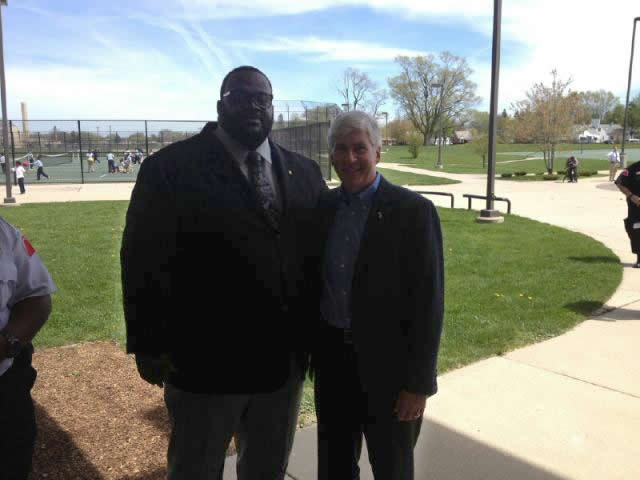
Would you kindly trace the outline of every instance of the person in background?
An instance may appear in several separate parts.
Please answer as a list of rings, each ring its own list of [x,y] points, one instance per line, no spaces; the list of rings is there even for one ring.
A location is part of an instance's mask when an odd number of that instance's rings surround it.
[[[87,154],[87,158],[88,172],[94,172],[95,170],[95,160],[93,156],[93,152],[88,152]]]
[[[30,474],[36,435],[35,413],[31,393],[36,377],[36,372],[31,362],[33,350],[32,340],[48,318],[51,311],[51,294],[57,289],[46,268],[30,242],[14,227],[0,218],[0,477],[4,480],[26,480]]]
[[[23,166],[21,161],[16,161],[16,167],[11,171],[15,171],[16,179],[20,189],[20,193],[23,194],[27,191],[26,190],[24,182],[24,176],[26,171],[24,167]]]
[[[109,151],[106,156],[108,164],[108,173],[112,174],[116,172],[116,169],[114,161],[114,154],[110,151]]]
[[[566,163],[567,176],[570,183],[577,183],[577,175],[578,161],[575,156],[570,156]]]
[[[6,172],[6,160],[4,154],[0,154],[0,166],[2,170],[2,173],[5,174]]]
[[[608,155],[609,167],[609,181],[613,182],[615,179],[616,172],[620,165],[620,158],[615,145],[612,150]]]
[[[43,167],[43,163],[41,159],[41,155],[38,155],[38,156],[34,164],[34,165],[37,169],[37,180],[39,181],[41,176],[45,176],[48,180],[49,178],[48,174],[45,173]]]
[[[627,217],[624,221],[625,229],[629,237],[632,251],[636,256],[636,261],[633,266],[635,268],[640,268],[640,161],[634,163],[620,173],[615,182],[618,188],[626,197],[628,209],[628,213]]]

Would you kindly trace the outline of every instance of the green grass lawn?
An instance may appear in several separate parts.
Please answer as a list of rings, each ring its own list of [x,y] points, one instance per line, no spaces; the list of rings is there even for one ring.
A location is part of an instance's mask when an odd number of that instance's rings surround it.
[[[382,168],[378,167],[377,170],[390,182],[397,185],[439,185],[460,183],[460,181],[451,179],[420,174],[399,171],[386,168]]]
[[[583,235],[516,216],[508,216],[502,225],[483,225],[473,222],[477,212],[442,208],[440,212],[444,235],[446,282],[446,316],[439,363],[440,373],[469,363],[557,335],[582,321],[611,295],[621,280],[622,268],[618,258],[602,244]],[[35,343],[38,349],[91,340],[105,340],[123,343],[124,331],[120,284],[119,249],[127,201],[42,204],[30,204],[2,211],[2,216],[25,232],[39,252],[60,289],[53,297],[53,311],[50,319],[37,337]],[[308,418],[313,415],[312,387],[308,381],[305,391],[302,416]]]
[[[545,171],[544,159],[533,159],[529,157],[543,157],[538,145],[522,144],[497,144],[496,173],[523,171],[530,173],[536,173]],[[602,144],[582,145],[582,154],[580,145],[570,144],[560,144],[556,152],[554,170],[564,169],[568,155],[575,155],[580,163],[580,169],[592,171],[597,170],[608,170],[607,154],[611,149],[611,145]],[[483,168],[482,157],[474,152],[472,144],[444,146],[442,150],[444,171],[452,173],[486,173],[486,167]],[[434,146],[423,147],[417,159],[412,159],[407,146],[386,147],[387,151],[382,156],[382,162],[397,163],[435,170],[438,148]],[[640,149],[635,147],[627,150],[627,158],[629,162],[640,159]]]
[[[456,180],[428,175],[397,171],[392,169],[377,167],[377,169],[390,183],[398,185],[410,185],[414,186],[419,185],[439,185],[461,183],[460,181]],[[340,180],[334,168],[332,166],[332,179],[339,182]]]

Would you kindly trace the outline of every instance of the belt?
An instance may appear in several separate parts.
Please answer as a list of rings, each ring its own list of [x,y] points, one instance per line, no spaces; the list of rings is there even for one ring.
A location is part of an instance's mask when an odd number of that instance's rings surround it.
[[[324,333],[327,338],[332,341],[350,345],[353,344],[352,328],[342,328],[326,325],[324,328]]]

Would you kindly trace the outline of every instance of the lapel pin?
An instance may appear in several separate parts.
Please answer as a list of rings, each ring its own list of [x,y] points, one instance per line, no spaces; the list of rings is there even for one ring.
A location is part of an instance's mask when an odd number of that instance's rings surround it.
[[[293,174],[292,170],[288,170],[289,175],[293,175]]]
[[[378,219],[381,220],[382,220],[383,216],[382,212],[380,211],[378,211],[377,214]]]

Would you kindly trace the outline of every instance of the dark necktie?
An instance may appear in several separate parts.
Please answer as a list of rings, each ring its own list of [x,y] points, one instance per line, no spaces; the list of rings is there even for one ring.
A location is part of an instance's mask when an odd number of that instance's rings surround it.
[[[275,194],[267,178],[265,170],[265,160],[257,151],[250,151],[247,156],[248,175],[249,181],[255,190],[259,206],[263,209],[267,219],[271,226],[277,229],[278,227],[280,216],[276,201]]]

